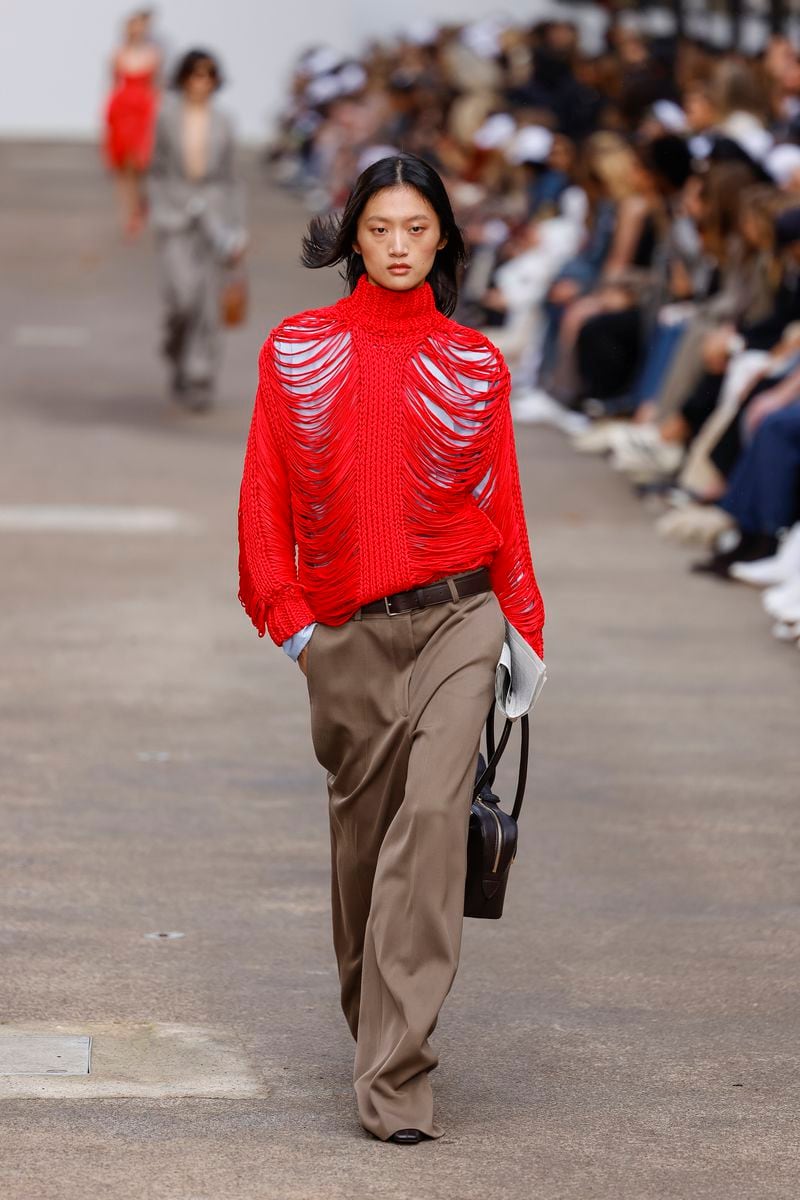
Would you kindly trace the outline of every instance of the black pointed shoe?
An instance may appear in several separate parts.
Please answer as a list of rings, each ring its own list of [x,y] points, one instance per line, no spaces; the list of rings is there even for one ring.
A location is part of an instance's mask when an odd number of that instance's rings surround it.
[[[386,1140],[397,1144],[404,1145],[418,1144],[422,1139],[422,1135],[421,1131],[415,1128],[406,1128],[397,1131]]]

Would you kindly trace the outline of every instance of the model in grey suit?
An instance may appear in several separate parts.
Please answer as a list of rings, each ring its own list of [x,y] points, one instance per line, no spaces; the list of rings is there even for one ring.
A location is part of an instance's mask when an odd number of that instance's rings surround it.
[[[224,267],[239,260],[246,244],[241,189],[235,174],[233,132],[229,119],[210,102],[199,152],[202,173],[191,175],[187,165],[193,153],[197,163],[198,143],[189,148],[188,100],[183,92],[166,97],[159,117],[149,182],[150,218],[157,240],[165,302],[165,331],[163,350],[173,368],[172,382],[175,398],[193,408],[205,407],[210,399],[220,359],[219,314],[221,278]]]

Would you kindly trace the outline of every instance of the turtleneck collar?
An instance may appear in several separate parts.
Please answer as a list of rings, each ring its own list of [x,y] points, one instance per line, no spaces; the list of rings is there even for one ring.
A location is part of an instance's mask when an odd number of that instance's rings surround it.
[[[432,288],[427,281],[412,289],[396,291],[372,283],[365,274],[359,278],[354,293],[338,302],[344,308],[350,320],[384,336],[401,336],[429,328],[438,313]]]

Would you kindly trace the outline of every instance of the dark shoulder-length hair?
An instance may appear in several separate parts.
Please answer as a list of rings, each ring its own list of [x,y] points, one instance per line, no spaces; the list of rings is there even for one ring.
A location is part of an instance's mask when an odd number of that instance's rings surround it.
[[[219,62],[214,54],[201,48],[193,48],[185,53],[176,65],[172,79],[172,87],[177,90],[182,90],[186,82],[200,63],[209,63],[211,68],[217,91],[223,85],[224,79]]]
[[[424,160],[414,155],[405,153],[382,158],[364,170],[358,178],[340,214],[313,217],[303,238],[301,261],[307,267],[316,269],[343,263],[342,274],[351,293],[366,270],[362,259],[352,247],[357,238],[357,223],[366,205],[373,195],[384,189],[399,185],[413,187],[425,198],[437,214],[445,244],[437,253],[427,280],[433,291],[436,307],[448,317],[455,309],[458,296],[459,271],[466,259],[465,245],[446,190],[438,173]]]

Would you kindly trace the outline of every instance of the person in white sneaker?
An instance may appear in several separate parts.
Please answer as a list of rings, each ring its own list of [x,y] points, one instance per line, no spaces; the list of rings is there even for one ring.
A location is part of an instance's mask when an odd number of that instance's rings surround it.
[[[691,569],[730,578],[734,563],[750,563],[777,555],[778,533],[795,525],[800,519],[798,500],[800,493],[800,399],[794,404],[766,416],[756,430],[754,438],[737,464],[731,476],[728,490],[718,505],[733,517],[740,535],[737,543],[729,548],[718,545],[709,560],[694,564]]]
[[[720,534],[734,527],[733,518],[723,510],[714,505],[704,505],[690,501],[678,507],[674,507],[662,515],[656,522],[656,528],[659,535],[673,541],[708,547],[713,545]]]
[[[800,521],[785,534],[780,543],[776,554],[771,557],[748,563],[734,563],[730,570],[731,577],[754,586],[763,587],[785,583],[796,577],[800,582]]]

